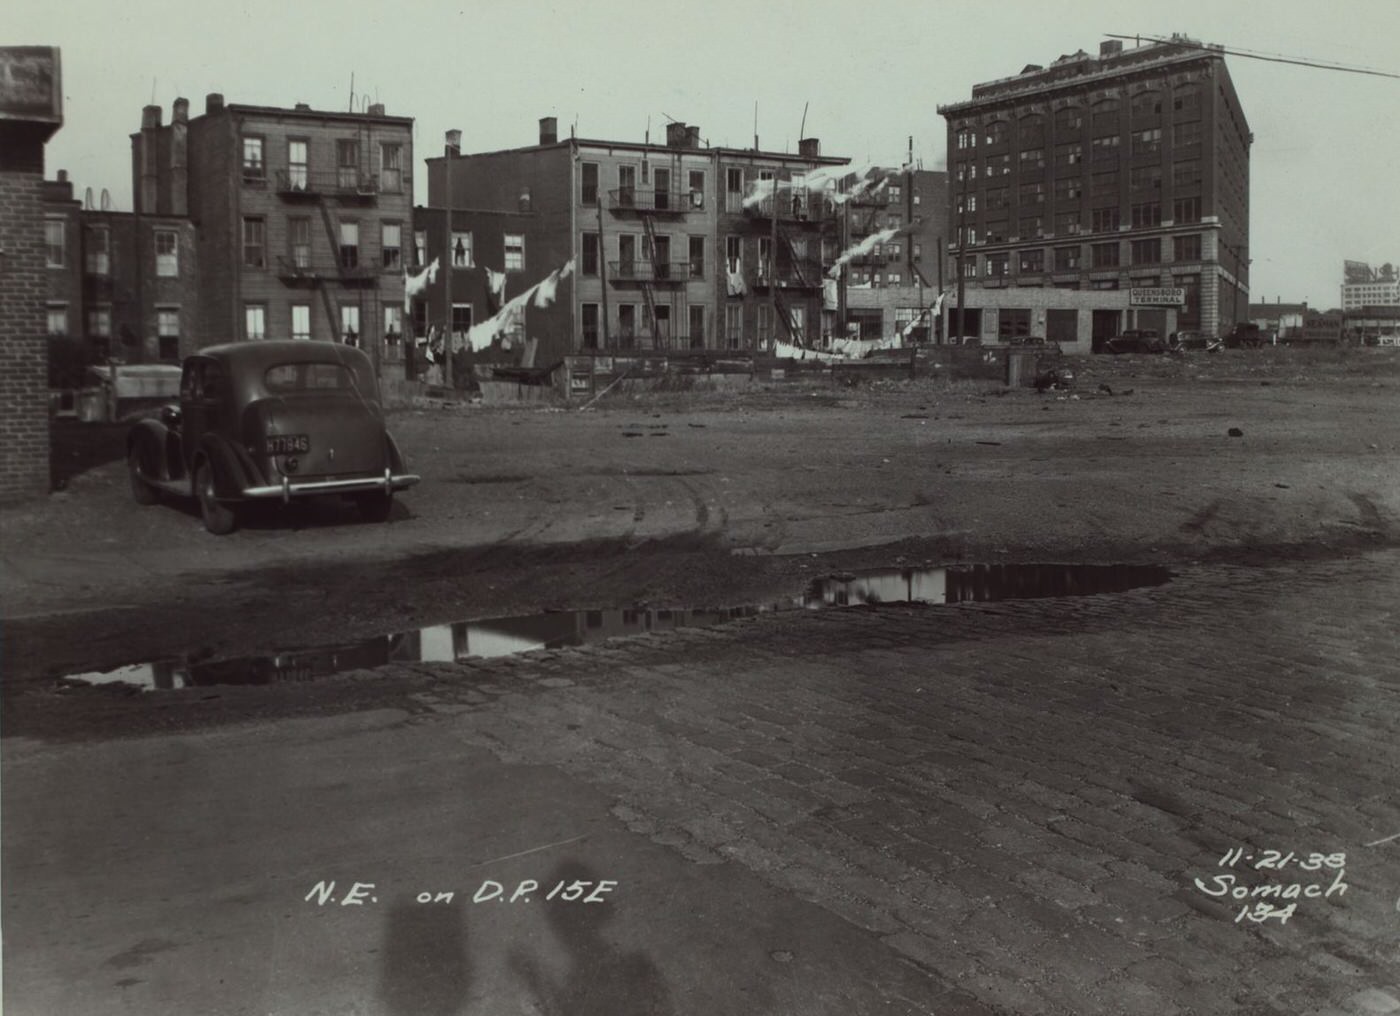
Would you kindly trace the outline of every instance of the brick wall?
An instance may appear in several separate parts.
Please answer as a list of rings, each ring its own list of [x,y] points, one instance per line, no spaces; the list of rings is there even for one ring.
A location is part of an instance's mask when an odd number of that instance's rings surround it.
[[[44,142],[42,134],[22,125],[0,126],[0,367],[0,501],[13,501],[45,494],[49,491],[49,421],[47,403],[46,305],[47,289],[42,199]]]

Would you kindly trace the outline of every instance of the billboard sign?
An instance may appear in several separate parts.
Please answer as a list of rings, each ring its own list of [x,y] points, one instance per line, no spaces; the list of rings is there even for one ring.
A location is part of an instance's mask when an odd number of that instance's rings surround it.
[[[1185,289],[1181,287],[1134,287],[1129,290],[1129,306],[1182,306],[1185,302]]]
[[[1348,260],[1344,262],[1344,284],[1364,284],[1372,281],[1372,273],[1369,263]]]
[[[56,47],[20,46],[16,47],[0,47],[0,120],[62,124],[62,98],[59,51]]]

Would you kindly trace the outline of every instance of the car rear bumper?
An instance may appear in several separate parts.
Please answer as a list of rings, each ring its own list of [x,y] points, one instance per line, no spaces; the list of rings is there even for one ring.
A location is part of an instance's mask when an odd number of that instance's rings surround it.
[[[296,481],[284,476],[280,484],[249,487],[241,490],[241,497],[249,499],[268,499],[279,498],[285,501],[302,496],[367,493],[390,493],[410,487],[418,483],[421,477],[413,474],[392,474],[387,468],[382,476],[327,480],[304,480]]]

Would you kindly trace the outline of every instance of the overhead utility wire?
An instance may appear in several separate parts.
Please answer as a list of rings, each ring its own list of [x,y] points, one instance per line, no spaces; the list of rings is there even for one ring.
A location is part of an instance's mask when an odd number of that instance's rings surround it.
[[[1169,39],[1135,35],[1118,35],[1106,33],[1107,38],[1127,40],[1136,40],[1210,51],[1236,56],[1308,67],[1400,79],[1400,74],[1334,64],[1329,64],[1280,56],[1273,56],[1241,50],[1183,40],[1178,38]]]

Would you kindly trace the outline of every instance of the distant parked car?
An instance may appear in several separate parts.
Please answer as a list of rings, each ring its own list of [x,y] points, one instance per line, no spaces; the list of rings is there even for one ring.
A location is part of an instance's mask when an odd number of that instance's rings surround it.
[[[1167,345],[1156,330],[1149,329],[1129,329],[1107,340],[1106,347],[1107,351],[1114,354],[1133,353],[1150,353],[1155,354],[1167,352]]]
[[[1169,349],[1178,350],[1213,350],[1220,347],[1221,341],[1218,337],[1198,331],[1187,330],[1174,333],[1168,340]]]
[[[131,494],[139,504],[154,504],[161,494],[197,499],[206,530],[223,535],[237,528],[241,511],[248,503],[333,494],[351,497],[367,521],[384,521],[389,517],[394,492],[418,483],[419,477],[407,472],[398,448],[387,431],[374,372],[365,352],[340,343],[300,341],[250,341],[207,348],[183,361],[179,402],[134,425],[126,439]]]
[[[1226,348],[1245,348],[1254,349],[1269,344],[1270,336],[1261,329],[1259,325],[1248,322],[1238,322],[1223,336],[1223,342]]]

